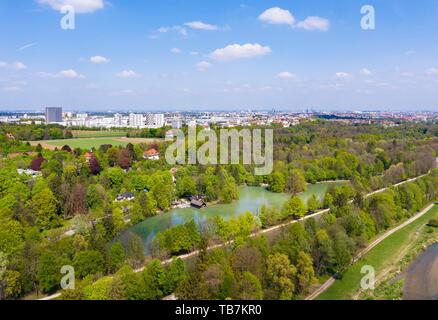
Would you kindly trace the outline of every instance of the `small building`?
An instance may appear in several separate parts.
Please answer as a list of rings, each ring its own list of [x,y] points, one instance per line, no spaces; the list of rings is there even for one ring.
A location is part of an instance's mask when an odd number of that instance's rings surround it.
[[[20,175],[27,175],[32,177],[33,178],[37,177],[41,175],[41,172],[30,169],[17,169],[17,173]]]
[[[94,154],[90,152],[86,152],[84,155],[87,162],[89,162],[94,155],[92,155]]]
[[[131,201],[135,199],[135,197],[133,193],[131,192],[126,192],[118,196],[117,197],[115,200],[116,202]]]
[[[173,130],[168,130],[167,132],[166,130],[165,138],[168,139],[173,139],[175,136],[175,134]]]
[[[207,205],[203,200],[199,200],[193,199],[190,204],[193,208],[194,207],[198,209],[201,209],[207,207]]]
[[[160,154],[156,149],[152,148],[144,152],[143,157],[148,160],[152,160],[156,161],[160,159]]]

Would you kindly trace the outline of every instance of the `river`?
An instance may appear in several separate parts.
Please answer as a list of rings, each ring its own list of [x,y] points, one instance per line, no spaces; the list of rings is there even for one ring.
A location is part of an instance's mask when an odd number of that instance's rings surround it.
[[[241,187],[239,191],[239,199],[230,204],[223,204],[213,205],[204,209],[186,208],[178,208],[147,219],[140,223],[128,229],[124,234],[131,232],[137,234],[143,241],[146,255],[150,255],[150,245],[156,234],[172,227],[186,223],[193,220],[197,223],[201,223],[213,217],[220,216],[226,219],[243,214],[248,211],[257,216],[261,208],[264,204],[269,208],[276,208],[280,209],[286,201],[290,198],[291,194],[281,193],[272,193],[261,187]],[[338,185],[343,182],[328,182],[308,186],[307,190],[298,196],[306,203],[309,198],[314,194],[322,201],[325,194],[330,185]]]
[[[411,264],[406,273],[406,277],[403,295],[403,300],[438,300],[438,243],[431,246],[424,252]]]

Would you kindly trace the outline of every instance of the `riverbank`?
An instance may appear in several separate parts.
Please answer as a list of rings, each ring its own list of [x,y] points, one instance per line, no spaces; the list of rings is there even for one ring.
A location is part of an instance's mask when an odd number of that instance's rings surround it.
[[[363,253],[361,257],[343,274],[343,279],[335,281],[323,292],[315,299],[320,300],[347,300],[354,299],[355,294],[360,290],[360,283],[363,276],[361,272],[362,267],[366,265],[374,268],[376,275],[380,274],[395,261],[405,247],[409,244],[413,234],[417,232],[418,228],[426,225],[428,221],[438,213],[438,206],[434,205],[430,205],[424,210],[401,225],[402,227],[393,232],[394,229],[390,231],[391,233],[376,245],[367,251]]]
[[[438,293],[436,286],[438,267],[432,267],[434,263],[438,263],[438,229],[427,225],[422,225],[410,236],[408,245],[404,248],[396,258],[391,265],[384,269],[377,276],[376,289],[372,291],[358,292],[354,298],[360,300],[367,300],[371,299],[378,300],[399,300],[403,299],[407,300],[418,299],[431,299],[433,296],[433,292]],[[433,246],[436,248],[434,253],[430,252]],[[428,288],[430,288],[430,293],[428,293]],[[435,216],[438,217],[438,211]]]

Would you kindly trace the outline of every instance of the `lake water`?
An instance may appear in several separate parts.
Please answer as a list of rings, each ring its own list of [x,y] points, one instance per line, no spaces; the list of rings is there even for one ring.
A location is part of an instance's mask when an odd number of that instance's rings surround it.
[[[201,223],[216,216],[220,216],[226,220],[232,217],[238,216],[248,211],[257,216],[263,204],[270,208],[276,208],[280,209],[283,205],[291,196],[290,194],[281,193],[281,194],[269,192],[265,188],[259,187],[242,187],[239,191],[239,200],[229,204],[223,204],[213,205],[204,209],[186,208],[180,208],[149,218],[142,222],[128,229],[127,232],[132,232],[140,236],[144,244],[146,254],[150,254],[150,246],[152,241],[158,232],[161,232],[178,225],[184,224],[193,220],[198,223]],[[306,203],[309,198],[314,194],[322,201],[325,194],[330,185],[335,185],[342,184],[339,182],[332,183],[328,182],[308,186],[307,190],[298,196]]]

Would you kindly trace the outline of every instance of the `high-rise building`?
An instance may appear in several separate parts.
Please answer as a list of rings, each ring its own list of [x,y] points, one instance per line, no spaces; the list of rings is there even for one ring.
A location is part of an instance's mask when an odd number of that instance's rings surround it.
[[[136,128],[143,128],[144,126],[144,116],[141,114],[137,114],[131,113],[129,116],[129,127]]]
[[[172,123],[172,128],[175,129],[181,129],[182,127],[182,121],[180,120],[173,120]]]
[[[164,114],[147,114],[146,117],[146,126],[152,128],[160,128],[164,126],[165,125],[165,121]]]
[[[58,107],[51,108],[47,107],[46,110],[45,115],[47,124],[48,123],[60,123],[63,121],[62,116],[62,108]]]

